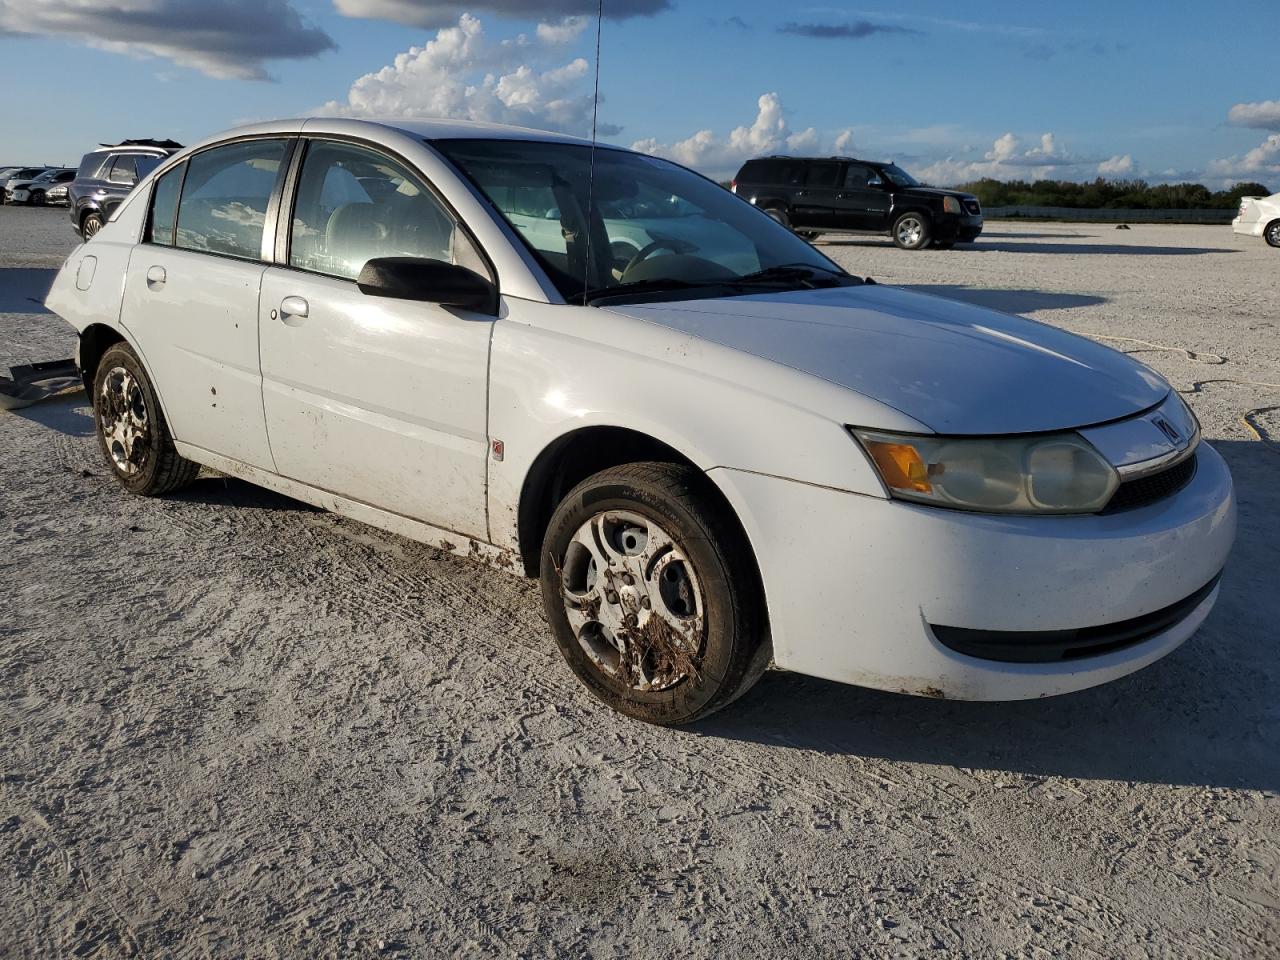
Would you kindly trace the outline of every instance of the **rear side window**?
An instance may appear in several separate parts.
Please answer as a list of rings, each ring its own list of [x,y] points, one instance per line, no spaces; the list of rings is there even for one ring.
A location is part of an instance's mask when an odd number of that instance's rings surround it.
[[[130,155],[122,155],[115,157],[107,174],[108,182],[119,185],[126,185],[130,186],[136,183],[138,178],[134,157]]]
[[[245,259],[260,259],[266,211],[280,171],[286,148],[286,140],[274,139],[229,144],[202,152],[189,159],[178,212],[176,246],[183,249],[214,253]]]
[[[148,242],[169,246],[173,245],[174,233],[174,223],[185,164],[181,164],[157,179],[152,191],[152,203],[149,223]]]
[[[836,185],[839,177],[840,167],[839,163],[826,162],[810,163],[806,178],[806,186],[821,187],[832,187]]]
[[[84,155],[75,176],[80,179],[90,179],[99,178],[102,172],[103,162],[109,155],[99,151],[95,151]]]
[[[749,161],[744,165],[739,179],[745,182],[773,185],[799,185],[803,180],[804,165],[801,161],[785,159],[766,159]]]

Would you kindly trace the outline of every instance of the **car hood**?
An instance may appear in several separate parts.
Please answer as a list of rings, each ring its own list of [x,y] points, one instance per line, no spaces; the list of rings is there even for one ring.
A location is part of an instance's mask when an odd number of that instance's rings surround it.
[[[936,197],[942,197],[949,196],[961,199],[977,199],[976,195],[955,190],[940,188],[915,186],[903,188],[898,192],[906,195]]]
[[[1125,417],[1159,404],[1171,388],[1159,375],[1124,354],[1050,326],[971,305],[876,284],[706,300],[611,306],[613,312],[700,338],[816,376],[890,406],[936,432],[946,434],[1013,434],[1077,428]]]

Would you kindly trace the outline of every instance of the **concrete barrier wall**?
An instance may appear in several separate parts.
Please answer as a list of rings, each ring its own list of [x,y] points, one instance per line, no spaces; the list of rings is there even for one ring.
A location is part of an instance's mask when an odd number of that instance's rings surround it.
[[[986,219],[1016,219],[1020,218],[1087,222],[1184,223],[1229,224],[1237,214],[1238,210],[1103,208],[1089,209],[1041,206],[984,207],[983,214]]]

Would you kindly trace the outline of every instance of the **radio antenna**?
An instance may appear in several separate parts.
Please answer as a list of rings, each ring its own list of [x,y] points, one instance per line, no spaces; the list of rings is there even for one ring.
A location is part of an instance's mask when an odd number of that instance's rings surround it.
[[[594,169],[597,138],[597,126],[599,99],[601,39],[604,0],[598,0],[597,28],[596,33],[594,84],[588,192],[585,229],[586,233],[583,292],[583,305],[586,306],[586,292],[590,288],[591,258],[592,218],[594,207]]]

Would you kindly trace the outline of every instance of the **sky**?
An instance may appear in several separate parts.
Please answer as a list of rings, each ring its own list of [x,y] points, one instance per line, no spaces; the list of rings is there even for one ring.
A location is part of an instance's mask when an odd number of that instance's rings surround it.
[[[994,0],[811,5],[758,0],[604,0],[597,127],[601,140],[677,159],[710,175],[728,178],[748,157],[776,153],[892,159],[927,182],[946,185],[988,176],[1002,179],[1140,177],[1152,182],[1195,180],[1217,188],[1254,180],[1280,191],[1280,27],[1277,0],[1017,2]],[[74,163],[95,144],[130,137],[171,137],[187,144],[253,120],[320,114],[373,117],[446,116],[499,121],[590,135],[595,74],[595,0],[0,0],[0,163]]]

